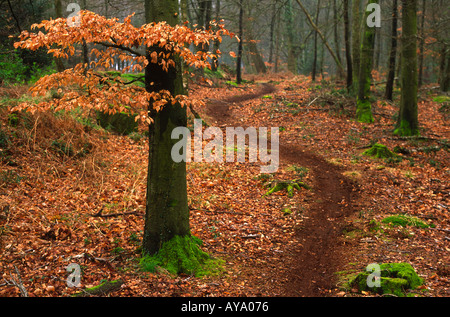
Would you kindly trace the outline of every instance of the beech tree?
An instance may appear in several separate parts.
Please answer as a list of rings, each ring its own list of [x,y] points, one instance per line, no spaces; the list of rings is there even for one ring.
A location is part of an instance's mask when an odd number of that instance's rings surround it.
[[[194,53],[188,49],[190,44],[198,46],[222,39],[222,35],[232,35],[220,24],[214,23],[214,31],[201,29],[192,31],[185,25],[178,25],[179,9],[177,0],[146,0],[145,5],[146,24],[136,28],[131,22],[133,14],[121,22],[116,18],[109,19],[89,11],[81,11],[75,19],[69,21],[63,18],[43,21],[31,27],[39,32],[23,31],[14,47],[32,50],[44,48],[55,58],[67,58],[76,52],[75,46],[83,43],[100,45],[106,48],[103,52],[96,48],[92,48],[90,62],[78,64],[61,72],[42,77],[31,89],[33,95],[44,95],[49,91],[57,91],[61,98],[44,101],[38,104],[22,103],[11,111],[55,111],[79,108],[110,113],[122,112],[137,115],[136,119],[149,125],[149,161],[147,191],[147,202],[143,243],[143,255],[155,258],[172,267],[175,272],[195,273],[202,261],[207,260],[190,235],[186,182],[186,162],[175,163],[171,157],[172,146],[179,140],[172,140],[172,129],[187,125],[186,106],[201,103],[188,97],[183,85],[181,64],[198,68],[211,67],[208,61],[216,57],[215,53],[200,51]],[[122,72],[136,72],[135,79],[126,80],[103,71],[111,68],[116,57],[128,63]],[[177,247],[170,260],[164,257],[169,253],[164,250],[171,243]],[[145,89],[134,84],[139,81],[145,82]]]
[[[364,21],[365,21],[364,33],[363,35],[359,65],[358,89],[357,102],[357,108],[356,112],[357,118],[360,122],[372,123],[373,119],[370,98],[372,71],[374,51],[376,31],[375,27],[368,25],[367,20],[371,11],[366,11],[365,17]],[[378,4],[378,0],[370,0],[368,4]]]
[[[418,85],[418,68],[417,45],[417,0],[402,0],[402,24],[403,32],[402,37],[401,68],[401,96],[400,107],[397,125],[394,133],[399,135],[408,136],[419,135],[417,95]]]

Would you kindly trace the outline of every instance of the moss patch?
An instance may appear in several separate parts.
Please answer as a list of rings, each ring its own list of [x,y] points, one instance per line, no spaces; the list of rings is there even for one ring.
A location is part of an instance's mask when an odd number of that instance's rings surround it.
[[[378,143],[376,143],[369,149],[363,152],[363,155],[386,159],[387,158],[393,158],[398,157],[398,155],[389,150],[386,146]]]
[[[414,289],[423,284],[423,280],[419,277],[412,266],[408,263],[386,263],[379,265],[379,271],[367,271],[359,273],[350,283],[351,287],[356,287],[360,291],[370,291],[379,294],[390,294],[403,297],[408,289]],[[379,287],[375,286],[371,287],[368,285],[369,280],[374,281],[375,278],[379,277]]]
[[[114,281],[104,281],[99,284],[99,285],[89,288],[87,288],[80,292],[73,295],[71,296],[75,297],[96,296],[103,296],[108,294],[109,293],[120,289],[124,281],[120,280],[116,280]]]
[[[199,277],[207,275],[215,275],[220,274],[223,270],[223,260],[217,259],[213,259],[206,253],[200,249],[202,242],[201,240],[193,236],[176,236],[172,239],[164,244],[163,245],[159,252],[153,255],[146,255],[141,258],[140,263],[143,271],[156,272],[158,267],[162,267],[170,273],[175,275],[183,273]]]
[[[428,228],[433,225],[428,224],[415,217],[410,216],[401,214],[402,215],[395,215],[387,217],[382,220],[382,223],[385,223],[390,224],[396,226],[403,226],[401,227],[411,226],[419,228]]]
[[[267,196],[279,191],[286,189],[287,192],[289,197],[292,198],[294,195],[294,189],[301,190],[301,188],[310,189],[310,187],[304,183],[299,180],[288,181],[284,181],[278,180],[277,181],[273,181],[266,185],[268,187],[272,186],[271,188],[267,193],[263,195],[263,197]]]

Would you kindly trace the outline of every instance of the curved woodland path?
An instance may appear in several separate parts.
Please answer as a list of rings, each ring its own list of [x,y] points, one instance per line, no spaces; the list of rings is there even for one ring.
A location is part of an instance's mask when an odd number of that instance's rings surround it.
[[[298,296],[309,297],[329,296],[329,291],[335,287],[335,273],[339,268],[340,264],[345,262],[344,250],[340,238],[346,217],[350,216],[354,210],[352,204],[356,190],[351,181],[343,175],[339,167],[329,163],[323,158],[302,150],[299,145],[283,145],[283,140],[280,140],[280,163],[287,163],[307,167],[313,175],[315,182],[313,186],[315,201],[305,214],[305,219],[300,227],[296,229],[296,236],[300,243],[292,252],[289,275],[284,278],[288,281],[284,286],[281,296],[292,297]],[[265,83],[257,93],[236,96],[222,100],[210,101],[207,108],[207,115],[216,120],[219,126],[242,126],[242,122],[234,118],[229,105],[257,98],[274,92],[276,88]]]

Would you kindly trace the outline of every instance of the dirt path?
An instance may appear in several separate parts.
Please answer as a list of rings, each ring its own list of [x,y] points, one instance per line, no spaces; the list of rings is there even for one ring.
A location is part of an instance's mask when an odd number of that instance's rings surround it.
[[[335,273],[344,259],[342,245],[339,241],[346,217],[351,215],[353,211],[352,203],[355,193],[355,188],[351,182],[342,175],[342,171],[336,166],[319,157],[304,151],[297,145],[283,145],[283,140],[280,141],[280,158],[281,162],[307,167],[313,174],[315,181],[313,185],[315,197],[315,202],[305,214],[305,220],[302,226],[296,229],[296,237],[300,243],[292,252],[292,261],[289,265],[289,276],[284,278],[289,281],[284,286],[281,296],[299,296],[308,297],[327,296],[335,284]],[[257,93],[236,96],[222,100],[213,100],[208,104],[207,115],[216,120],[219,126],[242,126],[242,122],[234,118],[230,106],[233,102],[237,104],[274,92],[276,88],[266,83]]]

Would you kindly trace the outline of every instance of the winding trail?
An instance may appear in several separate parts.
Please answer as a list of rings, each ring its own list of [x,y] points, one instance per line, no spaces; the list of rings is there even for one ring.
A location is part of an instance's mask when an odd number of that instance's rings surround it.
[[[352,203],[357,193],[354,184],[348,179],[342,175],[342,171],[339,167],[329,163],[323,158],[302,150],[299,145],[285,145],[281,139],[280,150],[280,161],[291,164],[307,167],[313,174],[315,182],[314,187],[315,201],[306,213],[302,226],[296,229],[296,237],[300,243],[292,252],[292,262],[289,266],[289,275],[285,279],[290,282],[285,284],[281,296],[292,297],[298,296],[307,297],[321,297],[329,295],[329,291],[335,287],[335,273],[345,259],[343,255],[343,246],[340,242],[340,238],[346,217],[350,216],[354,210]],[[207,115],[216,120],[219,125],[226,126],[243,126],[241,122],[234,118],[229,105],[233,103],[241,103],[274,92],[276,88],[265,83],[260,90],[255,93],[236,96],[222,100],[215,100],[208,103]]]

